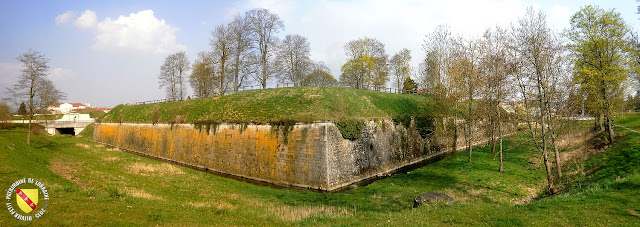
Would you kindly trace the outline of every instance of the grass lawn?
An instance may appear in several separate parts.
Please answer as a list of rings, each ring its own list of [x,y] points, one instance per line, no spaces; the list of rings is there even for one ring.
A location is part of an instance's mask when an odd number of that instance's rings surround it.
[[[54,120],[61,119],[63,116],[63,114],[50,114],[48,115],[34,115],[33,120]],[[19,116],[13,115],[12,118],[12,120],[25,120],[25,122],[28,121],[29,116]]]
[[[47,214],[31,223],[39,225],[200,225],[359,225],[428,226],[439,225],[566,226],[640,225],[640,134],[617,128],[618,138],[616,144],[580,163],[564,166],[571,184],[562,194],[544,199],[545,173],[538,154],[531,149],[526,137],[519,135],[505,140],[505,172],[497,173],[498,163],[488,145],[474,150],[474,162],[469,164],[465,153],[461,152],[439,162],[406,173],[398,174],[357,189],[333,194],[266,187],[221,177],[107,148],[87,141],[81,137],[37,135],[33,139],[31,148],[25,144],[26,132],[20,129],[0,130],[0,187],[4,191],[17,179],[30,177],[42,181],[49,190],[50,198]],[[420,193],[432,191],[447,193],[455,198],[455,205],[433,205],[412,209],[413,198]],[[0,208],[0,226],[27,225],[10,216],[6,208]],[[640,116],[634,115],[615,120],[617,124],[636,128],[640,123]]]
[[[387,118],[399,115],[415,115],[419,113],[430,113],[434,111],[428,106],[435,106],[427,96],[393,94],[355,89],[332,87],[294,87],[284,88],[242,91],[236,94],[219,97],[188,100],[178,102],[151,104],[132,106],[119,105],[109,112],[102,118],[102,122],[148,122],[185,123],[202,121],[236,123],[265,123],[286,120],[292,120],[298,122],[309,122],[321,120],[362,119],[374,119]]]

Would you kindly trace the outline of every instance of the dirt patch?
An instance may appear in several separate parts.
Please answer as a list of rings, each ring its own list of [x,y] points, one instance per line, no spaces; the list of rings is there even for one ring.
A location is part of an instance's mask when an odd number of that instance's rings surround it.
[[[213,202],[211,201],[209,202],[190,202],[189,205],[197,208],[204,207],[216,207],[219,209],[232,209],[235,207],[231,204],[223,201],[217,201]]]
[[[486,191],[485,189],[481,189],[475,190],[477,189],[473,189],[469,191],[469,195],[470,194],[474,196],[477,196],[481,194],[485,191]]]
[[[468,199],[474,199],[469,197],[469,194],[471,194],[471,192],[464,192],[451,188],[447,188],[443,190],[442,193],[446,194],[454,198],[454,203],[459,204],[466,204]],[[473,191],[475,190],[470,190]]]
[[[524,204],[533,200],[533,198],[537,195],[537,191],[539,191],[535,188],[529,187],[525,185],[519,185],[520,188],[525,191],[526,195],[522,197],[512,199],[511,202],[511,203],[516,204]]]
[[[76,176],[79,168],[77,164],[72,162],[64,161],[56,158],[50,161],[49,169],[53,172],[67,180],[75,183],[84,189],[91,185],[91,180],[85,181],[81,180],[80,178]]]
[[[79,147],[87,149],[91,149],[91,146],[86,144],[78,143],[74,144]]]
[[[331,217],[346,216],[350,216],[354,213],[353,209],[334,207],[321,205],[319,206],[304,205],[300,206],[278,205],[276,206],[271,206],[267,208],[268,212],[272,213],[281,219],[285,221],[298,221],[309,217],[316,216],[327,216]]]
[[[103,158],[102,159],[102,160],[107,161],[116,161],[121,159],[117,157],[105,157]]]
[[[185,173],[181,169],[173,165],[167,163],[157,164],[151,164],[139,163],[137,162],[127,166],[130,173],[135,174],[146,176],[155,175],[182,175]]]
[[[153,200],[164,200],[164,199],[158,196],[153,195],[140,189],[130,188],[125,188],[123,191],[128,195],[133,197],[140,198],[148,199]]]

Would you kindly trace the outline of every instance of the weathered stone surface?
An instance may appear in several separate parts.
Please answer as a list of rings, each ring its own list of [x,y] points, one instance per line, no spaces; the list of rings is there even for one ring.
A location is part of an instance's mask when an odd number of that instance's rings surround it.
[[[425,193],[421,194],[414,198],[414,203],[413,208],[416,208],[421,205],[427,203],[438,203],[442,202],[446,203],[450,205],[454,204],[454,198],[448,195],[443,193],[433,192],[428,192],[430,193]]]
[[[164,124],[102,123],[96,124],[93,137],[96,141],[158,157],[169,159],[240,177],[281,185],[288,185],[330,191],[342,188],[373,177],[386,175],[402,167],[426,160],[451,150],[451,130],[442,123],[436,123],[435,133],[424,138],[419,134],[413,121],[407,129],[401,124],[395,125],[392,120],[365,121],[360,139],[352,141],[343,138],[338,128],[332,122],[297,124],[293,127],[282,127],[263,125],[220,124],[213,127],[197,129],[191,124]]]

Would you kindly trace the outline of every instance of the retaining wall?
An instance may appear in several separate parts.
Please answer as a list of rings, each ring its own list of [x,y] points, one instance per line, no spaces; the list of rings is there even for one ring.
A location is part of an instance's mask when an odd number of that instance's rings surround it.
[[[331,122],[296,124],[292,127],[264,125],[221,124],[208,128],[197,128],[192,124],[172,124],[100,123],[95,125],[94,140],[114,146],[139,152],[149,155],[173,160],[232,175],[279,185],[287,185],[329,191],[335,190],[366,179],[391,172],[402,167],[422,161],[451,150],[449,145],[452,141],[451,131],[444,128],[423,139],[416,129],[413,121],[407,129],[401,124],[396,125],[390,120],[379,121],[366,121],[362,131],[361,138],[353,141],[344,139],[338,128]],[[463,145],[462,136],[458,136],[458,146]]]

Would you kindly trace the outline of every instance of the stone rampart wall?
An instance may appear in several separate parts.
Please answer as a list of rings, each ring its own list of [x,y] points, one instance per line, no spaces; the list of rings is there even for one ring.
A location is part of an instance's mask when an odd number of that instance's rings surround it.
[[[338,128],[331,122],[297,124],[291,127],[249,124],[223,124],[200,129],[191,124],[158,124],[104,123],[96,124],[93,140],[114,146],[213,170],[218,172],[279,185],[288,185],[330,191],[335,190],[366,179],[391,172],[402,167],[419,162],[445,152],[450,152],[452,130],[436,130],[432,135],[422,138],[412,121],[408,128],[389,120],[366,121],[360,139],[352,141],[343,138]],[[463,145],[462,134],[459,129],[458,146]]]

